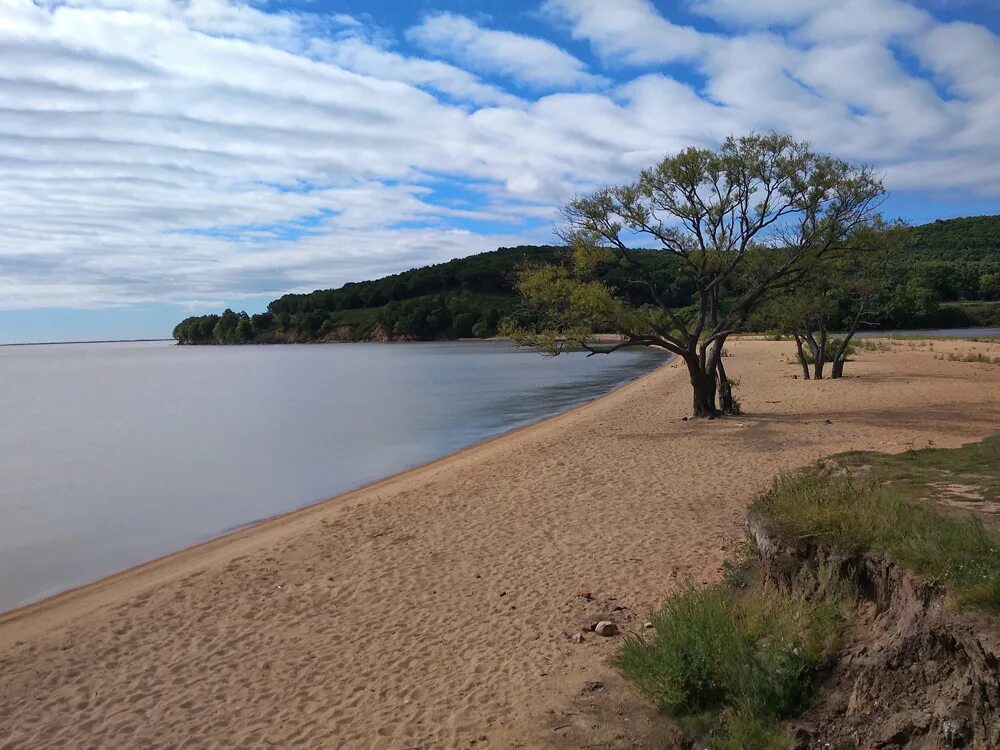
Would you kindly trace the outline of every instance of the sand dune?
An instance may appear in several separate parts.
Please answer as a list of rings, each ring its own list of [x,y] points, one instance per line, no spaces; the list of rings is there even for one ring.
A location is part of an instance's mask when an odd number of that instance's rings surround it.
[[[401,748],[547,746],[585,729],[572,720],[554,726],[551,716],[573,702],[585,679],[613,680],[606,662],[619,641],[588,635],[582,644],[571,641],[585,619],[613,608],[623,627],[639,627],[647,611],[682,580],[712,580],[739,531],[744,509],[775,473],[834,451],[955,445],[1000,431],[1000,366],[936,359],[953,350],[1000,353],[1000,346],[965,342],[902,342],[891,353],[861,352],[842,381],[803,382],[787,362],[789,343],[734,341],[726,368],[740,379],[746,418],[685,422],[690,398],[682,369],[670,365],[585,407],[371,486],[0,617],[0,748],[236,747]]]

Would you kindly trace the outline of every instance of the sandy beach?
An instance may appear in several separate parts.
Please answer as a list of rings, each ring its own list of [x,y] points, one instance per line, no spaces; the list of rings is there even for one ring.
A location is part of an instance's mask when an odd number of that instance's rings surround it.
[[[0,617],[0,748],[314,747],[319,748],[581,747],[634,746],[653,726],[623,707],[633,699],[608,662],[621,640],[590,635],[573,642],[587,619],[612,610],[624,629],[640,629],[648,611],[678,585],[712,580],[740,535],[745,506],[780,472],[836,451],[956,446],[1000,431],[1000,366],[947,360],[948,353],[980,352],[1000,357],[1000,344],[963,341],[896,341],[889,352],[860,351],[840,381],[802,382],[788,342],[745,340],[728,343],[727,371],[737,378],[746,417],[687,422],[691,396],[683,368],[671,364],[593,403],[379,483],[159,560]],[[579,708],[586,681],[605,682],[598,701],[612,717],[595,729],[594,716]]]

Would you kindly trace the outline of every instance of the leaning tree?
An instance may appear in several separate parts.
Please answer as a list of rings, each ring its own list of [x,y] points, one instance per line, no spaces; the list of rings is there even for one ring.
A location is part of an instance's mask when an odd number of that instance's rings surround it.
[[[633,184],[605,187],[566,204],[560,234],[572,251],[572,263],[527,268],[519,277],[518,288],[533,316],[530,326],[518,321],[507,328],[515,340],[553,354],[579,347],[595,355],[635,346],[659,347],[678,355],[686,365],[693,391],[693,414],[702,418],[733,410],[732,394],[721,358],[726,337],[742,329],[751,313],[763,302],[799,285],[830,255],[847,251],[852,235],[875,220],[884,189],[873,169],[814,152],[808,144],[774,133],[728,138],[718,150],[690,147],[643,171]],[[663,293],[664,283],[654,256],[664,253],[674,256],[672,266],[689,284],[693,295],[685,300]],[[620,333],[620,343],[595,345],[594,334],[601,330]],[[651,244],[655,251],[634,249]]]

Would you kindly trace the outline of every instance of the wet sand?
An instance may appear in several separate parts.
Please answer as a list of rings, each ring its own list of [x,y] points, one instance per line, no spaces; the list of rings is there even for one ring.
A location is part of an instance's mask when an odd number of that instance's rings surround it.
[[[554,720],[576,699],[585,680],[604,680],[622,690],[607,662],[621,639],[589,635],[575,644],[582,621],[612,609],[624,628],[639,628],[649,609],[685,580],[712,581],[739,534],[746,506],[777,472],[841,450],[952,446],[1000,431],[1000,366],[942,360],[948,353],[977,351],[1000,357],[1000,344],[896,341],[891,352],[860,352],[841,381],[797,380],[789,343],[745,340],[730,343],[727,370],[738,379],[746,417],[682,422],[691,405],[685,373],[673,363],[591,404],[346,495],[221,538],[0,617],[0,747],[244,747],[391,748],[571,746],[583,719]]]

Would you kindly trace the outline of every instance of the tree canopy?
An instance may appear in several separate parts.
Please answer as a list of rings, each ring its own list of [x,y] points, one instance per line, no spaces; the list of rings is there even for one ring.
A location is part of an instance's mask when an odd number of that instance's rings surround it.
[[[851,253],[855,236],[878,220],[877,210],[885,189],[872,169],[814,152],[808,144],[774,133],[728,138],[718,150],[690,147],[641,172],[636,182],[603,188],[573,200],[564,208],[562,235],[573,252],[573,264],[540,266],[522,273],[517,286],[529,305],[539,312],[539,323],[530,327],[510,327],[514,340],[557,354],[567,348],[581,348],[593,353],[609,353],[626,346],[656,346],[682,357],[691,379],[694,416],[711,416],[736,409],[721,357],[727,336],[744,329],[752,313],[772,296],[795,289],[817,274],[830,258]],[[633,249],[636,244],[651,244],[660,252],[678,260],[678,273],[693,286],[692,302],[682,306],[659,295],[648,265]],[[626,299],[606,278],[612,268],[625,275],[628,284],[646,292],[643,300]],[[611,346],[593,346],[594,333],[609,326],[623,338]]]

